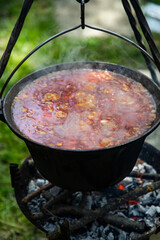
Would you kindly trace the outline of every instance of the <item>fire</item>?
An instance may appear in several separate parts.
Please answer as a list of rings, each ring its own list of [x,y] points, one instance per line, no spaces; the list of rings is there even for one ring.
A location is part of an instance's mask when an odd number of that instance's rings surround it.
[[[125,202],[125,205],[134,205],[138,204],[138,201],[133,200],[129,200],[126,204]]]
[[[120,184],[117,188],[120,190],[124,190],[125,189],[124,185]]]

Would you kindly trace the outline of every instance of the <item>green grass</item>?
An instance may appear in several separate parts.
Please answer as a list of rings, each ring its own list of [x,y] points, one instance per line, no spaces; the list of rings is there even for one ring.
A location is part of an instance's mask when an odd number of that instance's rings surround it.
[[[157,4],[159,4],[160,3],[159,0],[142,0],[143,3],[146,3],[151,2]]]
[[[144,60],[138,50],[121,40],[113,37],[97,38],[80,39],[67,35],[67,36],[59,38],[42,48],[29,59],[25,62],[12,79],[6,90],[6,91],[18,80],[31,72],[46,66],[63,62],[78,61],[96,61],[94,60],[112,62],[134,68],[145,68]],[[9,165],[11,163],[16,163],[21,164],[25,158],[29,153],[23,141],[16,137],[7,126],[5,123],[0,122],[0,240],[21,240],[19,239],[39,240],[44,239],[44,234],[36,229],[23,215],[19,209],[16,202],[10,180]],[[0,82],[0,88],[15,66],[33,49],[42,42],[59,31],[58,24],[54,18],[54,8],[52,0],[35,0],[31,10],[27,18],[20,36],[13,51],[5,72]],[[14,1],[10,0],[6,1],[2,0],[0,2],[0,56],[2,55],[7,43],[10,34],[18,16],[22,4],[21,0]],[[156,33],[154,36],[158,47],[160,48],[160,36]]]
[[[18,207],[14,195],[14,191],[11,185],[9,169],[9,163],[17,163],[20,165],[29,153],[23,141],[21,140],[13,134],[6,124],[0,122],[0,240],[27,240],[44,239],[45,234],[35,228],[24,216]],[[5,72],[0,82],[1,87],[6,78],[23,57],[38,44],[39,44],[41,40],[45,40],[49,36],[57,31],[55,26],[55,22],[53,18],[53,12],[54,12],[51,0],[45,1],[35,1],[24,25],[22,32],[14,49]],[[0,1],[0,55],[2,55],[7,43],[9,36],[16,21],[22,4],[21,0],[15,1]],[[7,90],[8,90],[10,86],[20,78],[31,71],[35,70],[38,64],[34,61],[28,61],[18,72],[13,79]],[[37,60],[38,62],[38,55]]]

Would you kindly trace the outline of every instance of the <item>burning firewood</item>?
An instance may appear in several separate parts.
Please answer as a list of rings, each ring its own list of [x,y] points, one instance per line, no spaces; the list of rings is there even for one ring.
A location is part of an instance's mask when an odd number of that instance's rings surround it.
[[[111,211],[113,211],[130,200],[130,199],[137,200],[138,198],[139,197],[151,191],[154,191],[160,188],[160,181],[158,181],[151,184],[149,184],[143,187],[141,187],[125,194],[119,198],[117,198],[114,200],[109,204],[104,205],[104,207],[95,211],[89,211],[89,214],[86,215],[78,220],[74,223],[70,223],[69,226],[69,228],[71,233],[79,229],[92,222],[102,218],[107,219],[105,220],[113,223],[113,218],[115,217],[106,216],[107,213]],[[141,224],[137,223],[132,225],[131,222],[127,223],[125,221],[122,223],[126,223],[127,226],[128,227],[133,229],[134,227],[134,231],[143,231],[147,228],[145,224],[139,223]],[[48,239],[51,240],[55,240],[59,238],[61,234],[59,230],[57,229],[56,231],[50,232],[47,235]],[[136,228],[135,226],[136,224]]]
[[[128,176],[132,177],[137,178],[147,179],[154,180],[156,181],[160,179],[160,174],[156,174],[142,173],[136,172],[135,171],[131,172],[132,173]]]
[[[41,191],[47,190],[53,187],[55,185],[51,183],[49,183],[41,187],[35,191],[29,194],[22,199],[22,202],[25,203],[29,202],[31,200],[37,196],[43,192]]]

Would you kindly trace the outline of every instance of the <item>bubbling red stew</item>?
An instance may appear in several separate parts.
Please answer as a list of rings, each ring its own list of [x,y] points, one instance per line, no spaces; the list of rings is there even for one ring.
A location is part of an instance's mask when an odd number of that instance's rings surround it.
[[[27,138],[48,146],[67,149],[93,149],[110,147],[124,143],[134,139],[141,135],[151,127],[156,115],[156,108],[152,97],[148,91],[138,82],[124,76],[107,71],[86,69],[79,69],[75,70],[65,70],[48,74],[37,79],[25,86],[14,99],[13,108],[13,118],[20,132]]]

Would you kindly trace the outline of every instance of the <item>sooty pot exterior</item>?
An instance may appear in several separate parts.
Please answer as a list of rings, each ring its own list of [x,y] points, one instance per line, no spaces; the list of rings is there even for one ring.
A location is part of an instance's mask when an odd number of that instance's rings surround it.
[[[0,119],[6,122],[13,132],[25,141],[37,168],[44,177],[55,184],[65,189],[71,189],[76,191],[83,190],[83,191],[103,189],[120,181],[131,172],[132,169],[135,164],[140,151],[146,136],[150,134],[160,123],[160,89],[148,78],[144,75],[138,72],[119,65],[99,62],[75,62],[73,63],[68,63],[56,65],[40,70],[25,77],[16,83],[10,90],[3,101],[3,105],[0,111]],[[140,82],[150,93],[152,95],[156,105],[156,118],[154,121],[153,125],[148,131],[138,138],[121,145],[103,149],[91,150],[70,150],[53,148],[38,143],[26,138],[20,131],[13,120],[12,113],[12,104],[14,99],[21,90],[28,84],[39,77],[43,76],[54,71],[58,71],[72,69],[98,69],[111,71],[133,79],[134,80]]]
[[[42,146],[32,143],[28,141],[26,143],[38,169],[42,175],[50,181],[61,187],[65,189],[69,189],[79,191],[99,190],[115,184],[122,180],[126,176],[130,173],[135,164],[137,158],[144,142],[144,138],[141,138],[133,142],[116,148],[82,151],[70,151],[58,149],[53,149]]]

